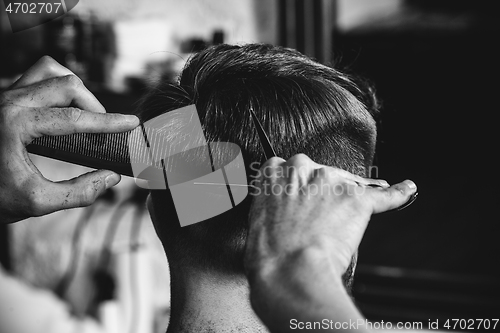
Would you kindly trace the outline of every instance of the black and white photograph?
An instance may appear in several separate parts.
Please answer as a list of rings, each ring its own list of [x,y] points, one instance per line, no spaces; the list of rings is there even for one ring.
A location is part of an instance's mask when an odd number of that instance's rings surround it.
[[[446,332],[493,332],[500,329],[500,228],[497,166],[500,83],[500,6],[493,0],[5,0],[0,2],[0,333],[117,333]]]

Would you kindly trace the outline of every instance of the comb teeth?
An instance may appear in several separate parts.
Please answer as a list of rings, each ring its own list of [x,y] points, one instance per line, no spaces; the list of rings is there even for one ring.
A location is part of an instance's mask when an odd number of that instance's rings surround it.
[[[121,133],[98,134],[84,133],[80,133],[68,135],[56,136],[46,136],[35,139],[31,142],[31,145],[36,145],[54,149],[66,152],[106,161],[120,163],[130,163],[130,159],[128,149],[128,138],[131,132],[125,132]]]
[[[28,152],[62,161],[98,169],[108,169],[127,176],[134,176],[132,167],[134,163],[145,165],[159,169],[163,169],[162,160],[154,157],[166,156],[165,167],[172,168],[176,158],[168,158],[171,154],[171,146],[166,142],[164,137],[157,129],[138,127],[129,132],[100,134],[82,133],[58,136],[46,136],[35,139],[26,147]]]

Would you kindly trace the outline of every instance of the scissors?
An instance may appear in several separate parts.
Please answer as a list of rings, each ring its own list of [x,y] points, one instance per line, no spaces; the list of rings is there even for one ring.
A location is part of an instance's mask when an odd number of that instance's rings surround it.
[[[278,157],[267,135],[264,130],[262,125],[256,116],[254,111],[250,108],[250,112],[252,116],[253,121],[257,131],[261,145],[264,151],[265,159],[269,159],[272,157]],[[413,203],[416,199],[418,195],[418,192],[415,192],[408,200],[405,204],[395,209],[390,210],[387,212],[394,211],[399,211],[404,209]],[[372,185],[376,187],[382,187],[379,185]]]
[[[257,131],[262,148],[263,146],[264,153],[266,160],[267,160],[273,157],[277,157],[277,155],[274,149],[271,144],[269,139],[264,130],[262,125],[256,116],[254,111],[250,108],[250,113],[251,113],[254,124],[257,130]]]

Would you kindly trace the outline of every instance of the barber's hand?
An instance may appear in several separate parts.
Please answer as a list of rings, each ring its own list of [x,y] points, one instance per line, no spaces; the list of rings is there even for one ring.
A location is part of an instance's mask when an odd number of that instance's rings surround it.
[[[78,133],[108,133],[121,132],[133,129],[140,123],[137,117],[114,114],[106,114],[104,108],[92,94],[84,86],[81,80],[70,71],[49,57],[43,57],[9,88],[0,94],[0,223],[14,222],[33,216],[41,216],[58,210],[91,205],[102,192],[120,181],[120,176],[114,172],[103,170],[94,171],[70,180],[59,182],[52,182],[44,178],[30,160],[25,147],[35,138],[46,135],[60,135]]]
[[[289,327],[288,321],[294,318],[307,320],[313,318],[318,320],[344,314],[343,318],[360,316],[342,287],[341,279],[358,247],[372,214],[386,211],[403,206],[416,191],[416,185],[408,180],[390,187],[384,180],[365,179],[342,170],[317,164],[304,155],[299,154],[286,161],[279,158],[271,158],[260,170],[260,176],[254,183],[256,196],[251,209],[245,261],[245,265],[251,289],[252,306],[263,321],[273,331],[282,331]]]

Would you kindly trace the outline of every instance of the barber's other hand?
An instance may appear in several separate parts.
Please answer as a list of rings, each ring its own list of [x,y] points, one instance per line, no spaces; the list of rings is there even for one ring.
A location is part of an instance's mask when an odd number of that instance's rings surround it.
[[[94,171],[70,180],[59,182],[52,182],[44,178],[31,161],[25,147],[35,138],[46,135],[60,135],[76,133],[108,133],[121,132],[133,129],[140,123],[137,117],[114,114],[106,114],[104,108],[92,94],[86,89],[81,80],[70,71],[48,56],[42,58],[9,88],[0,94],[0,223],[8,223],[18,221],[33,216],[41,216],[58,210],[91,205],[102,192],[120,181],[120,176],[114,172],[103,170]]]
[[[245,263],[251,290],[252,307],[272,331],[283,331],[290,319],[297,318],[323,320],[346,311],[344,318],[359,315],[347,296],[341,282],[341,276],[345,271],[358,247],[372,214],[391,210],[405,204],[416,191],[416,185],[408,180],[390,187],[384,180],[366,179],[336,168],[319,165],[301,153],[286,161],[279,158],[273,158],[267,161],[260,170],[260,175],[253,183],[255,197],[251,209]],[[343,298],[345,304],[339,306]]]

